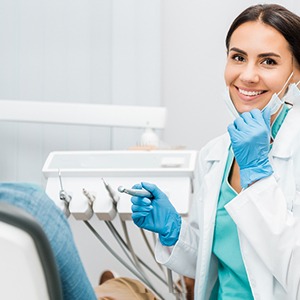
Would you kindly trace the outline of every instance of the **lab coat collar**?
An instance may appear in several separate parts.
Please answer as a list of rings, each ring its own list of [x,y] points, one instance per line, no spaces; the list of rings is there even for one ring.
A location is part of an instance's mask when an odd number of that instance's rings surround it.
[[[225,133],[212,141],[213,144],[210,148],[209,146],[209,151],[206,156],[205,159],[207,161],[220,161],[224,156],[225,155],[227,156],[227,150],[225,154],[224,152],[224,149],[228,149],[230,145],[230,138],[228,133]]]

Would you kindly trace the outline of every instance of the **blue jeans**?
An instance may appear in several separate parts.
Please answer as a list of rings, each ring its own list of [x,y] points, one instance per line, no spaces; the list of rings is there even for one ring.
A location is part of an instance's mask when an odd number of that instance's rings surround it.
[[[66,300],[96,300],[96,295],[84,269],[73,239],[72,233],[67,220],[62,212],[55,204],[45,193],[42,189],[35,185],[19,183],[0,183],[0,201],[4,201],[15,205],[22,208],[29,213],[40,223],[46,234],[49,240],[55,256],[61,279],[64,298]]]

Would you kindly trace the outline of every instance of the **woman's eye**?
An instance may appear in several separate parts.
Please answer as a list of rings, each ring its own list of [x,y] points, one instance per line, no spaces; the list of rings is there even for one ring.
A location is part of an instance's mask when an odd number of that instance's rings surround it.
[[[262,63],[266,65],[276,65],[277,64],[275,60],[270,58],[266,58],[268,59],[265,59]]]
[[[238,54],[234,55],[233,54],[232,59],[238,62],[242,62],[245,61],[244,57],[240,55],[236,55]]]

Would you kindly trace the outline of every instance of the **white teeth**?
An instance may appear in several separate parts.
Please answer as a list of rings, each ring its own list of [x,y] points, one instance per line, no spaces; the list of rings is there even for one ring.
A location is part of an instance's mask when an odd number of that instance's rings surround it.
[[[263,93],[263,91],[247,91],[240,89],[239,88],[239,92],[244,95],[249,96],[255,96],[259,95]]]

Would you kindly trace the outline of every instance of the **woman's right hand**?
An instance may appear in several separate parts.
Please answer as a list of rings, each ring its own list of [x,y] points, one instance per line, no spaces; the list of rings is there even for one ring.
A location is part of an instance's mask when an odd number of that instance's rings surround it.
[[[156,185],[149,183],[141,182],[143,183],[132,186],[135,189],[139,189],[143,188],[151,193],[153,197],[151,199],[147,198],[139,197],[135,196],[131,198],[132,206],[132,218],[135,224],[139,227],[159,234],[159,238],[161,243],[166,246],[170,246],[174,245],[177,241],[179,236],[181,225],[181,218],[169,200],[165,193],[162,192]]]

